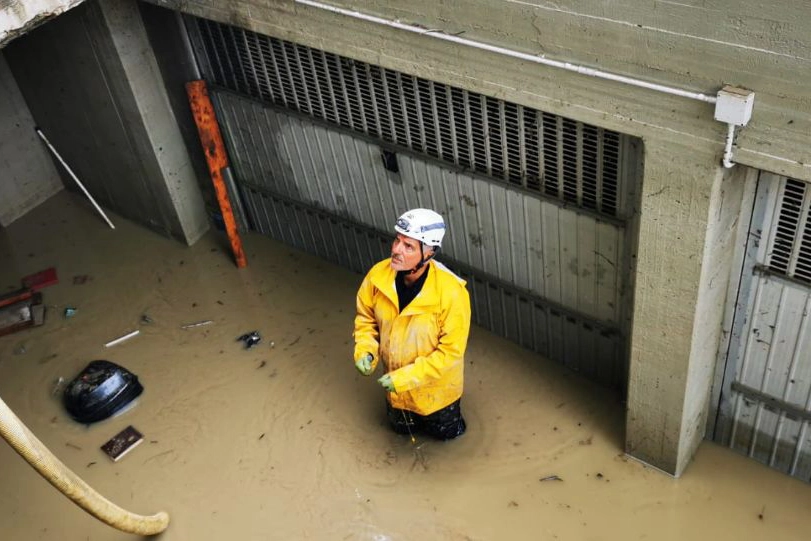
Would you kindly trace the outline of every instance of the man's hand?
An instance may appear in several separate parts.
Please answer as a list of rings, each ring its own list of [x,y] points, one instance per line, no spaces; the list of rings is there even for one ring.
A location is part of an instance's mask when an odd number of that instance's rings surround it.
[[[395,393],[396,391],[390,375],[386,374],[377,380],[380,385],[387,391],[391,393]]]
[[[371,354],[367,353],[366,355],[356,360],[355,363],[356,368],[361,374],[365,376],[369,376],[372,372],[372,362],[373,358]]]

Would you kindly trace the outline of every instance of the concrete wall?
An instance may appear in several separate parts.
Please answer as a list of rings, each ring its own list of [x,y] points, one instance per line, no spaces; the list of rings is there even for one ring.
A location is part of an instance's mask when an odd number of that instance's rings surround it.
[[[434,30],[419,35],[282,0],[273,1],[153,0],[159,4],[322,49],[641,137],[645,147],[644,178],[641,193],[636,295],[629,384],[627,446],[628,452],[678,476],[701,441],[726,288],[730,239],[724,234],[734,212],[725,195],[737,181],[719,167],[726,127],[713,119],[713,105],[592,78],[432,38],[438,30],[470,39],[712,95],[726,83],[747,87],[758,93],[752,122],[738,134],[734,160],[742,164],[811,181],[811,56],[809,7],[806,2],[738,0],[664,2],[568,0],[553,3],[482,0],[463,2],[409,1],[328,2],[337,5]]]
[[[327,3],[510,48],[713,95],[723,84],[736,84],[758,92],[753,122],[739,133],[736,159],[743,164],[811,181],[811,96],[808,83],[811,78],[811,7],[805,2],[782,0],[766,3],[755,0],[730,0],[669,2],[628,0],[570,0],[552,3],[503,0],[476,0],[457,2],[375,0],[366,2],[332,1]],[[493,95],[641,137],[655,136],[721,151],[726,128],[712,118],[713,106],[549,68],[432,39],[337,15],[284,0],[219,2],[214,0],[150,0],[155,3],[392,68]]]
[[[85,0],[0,0],[0,48],[15,38],[24,34],[40,24],[49,20],[77,5]]]
[[[194,170],[169,103],[156,61],[135,2],[130,0],[106,0],[85,3],[9,44],[5,50],[8,61],[35,119],[100,204],[156,231],[191,244],[207,229],[208,223]]]
[[[0,53],[0,133],[0,212],[0,226],[6,226],[63,188],[61,180],[45,146],[34,130],[35,124],[1,51]]]
[[[741,166],[728,170],[705,166],[712,157],[692,149],[693,160],[678,164],[670,159],[671,152],[690,150],[652,142],[646,146],[645,188],[641,204],[634,314],[634,327],[629,381],[626,449],[630,454],[671,474],[680,475],[704,436],[721,328],[732,268],[737,230],[745,188],[753,188],[745,179],[748,169]]]
[[[709,194],[718,169],[712,165],[712,155],[701,156],[696,150],[694,156],[704,159],[682,163],[672,160],[672,152],[687,152],[689,148],[679,148],[675,143],[650,140],[646,142],[643,189],[640,210],[636,281],[628,391],[626,449],[630,454],[671,474],[679,474],[681,468],[678,459],[682,444],[681,436],[686,394],[689,386],[688,373],[691,363],[691,348],[710,200]]]
[[[211,209],[219,209],[197,129],[190,108],[184,84],[189,81],[199,79],[200,75],[185,30],[181,28],[183,22],[180,13],[151,4],[139,2],[138,6],[165,85],[166,92],[179,129],[188,150],[194,172],[207,207]]]
[[[728,293],[736,297],[742,262],[739,258],[742,238],[739,234],[739,223],[743,214],[751,213],[757,174],[755,170],[739,166],[725,171],[714,182],[710,196],[707,229],[694,325],[687,381],[693,383],[687,387],[682,418],[681,441],[696,441],[704,435],[707,421],[712,419],[708,412],[716,410],[710,403],[712,385],[715,381],[717,350],[722,339],[722,326],[719,322],[726,316]],[[682,445],[677,463],[686,463],[692,457],[687,454],[690,448]],[[730,284],[736,285],[736,289],[729,291]],[[743,213],[743,205],[749,205]]]

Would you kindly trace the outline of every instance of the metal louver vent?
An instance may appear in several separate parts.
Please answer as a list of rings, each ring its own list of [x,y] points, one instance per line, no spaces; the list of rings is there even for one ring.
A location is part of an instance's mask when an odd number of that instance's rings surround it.
[[[615,326],[580,315],[559,305],[555,306],[521,288],[516,287],[482,271],[443,255],[443,262],[467,282],[471,298],[473,322],[495,333],[614,388],[622,388],[626,375],[624,364],[620,361],[624,347],[621,333]],[[348,219],[299,201],[254,187],[246,187],[243,192],[247,206],[253,209],[257,218],[256,229],[295,247],[364,274],[371,265],[389,255],[392,236]]]
[[[778,220],[776,229],[769,254],[769,268],[784,275],[806,282],[811,283],[811,191],[804,182],[788,178],[785,182],[782,190]]]
[[[230,90],[318,118],[492,177],[504,182],[610,216],[618,216],[621,161],[621,139],[618,133],[472,92],[405,74],[201,18],[190,18],[198,31],[202,70],[209,80]]]

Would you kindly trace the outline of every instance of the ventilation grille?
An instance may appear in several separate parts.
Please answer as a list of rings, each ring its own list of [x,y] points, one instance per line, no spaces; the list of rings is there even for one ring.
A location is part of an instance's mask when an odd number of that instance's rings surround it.
[[[769,253],[769,268],[784,275],[795,278],[804,282],[811,283],[811,191],[806,183],[790,178],[785,181],[781,198],[778,221],[771,249]]]
[[[468,282],[474,323],[612,388],[621,389],[627,377],[623,357],[624,339],[618,329],[553,304],[524,290],[508,284],[478,269],[450,259],[443,255],[441,260]],[[359,273],[365,273],[375,263],[389,255],[392,235],[385,234],[329,212],[255,186],[242,186],[240,191],[255,220],[254,229],[309,253],[319,256]]]
[[[345,127],[532,191],[610,216],[617,216],[620,161],[620,134],[476,93],[423,79],[205,19],[195,18],[204,57],[201,67],[209,80],[227,89]]]

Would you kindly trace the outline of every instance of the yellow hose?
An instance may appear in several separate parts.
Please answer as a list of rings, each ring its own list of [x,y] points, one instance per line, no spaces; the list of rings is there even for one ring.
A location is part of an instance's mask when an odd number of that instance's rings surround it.
[[[160,512],[151,516],[138,515],[122,509],[102,496],[68,468],[45,447],[8,407],[4,401],[0,398],[0,434],[11,446],[20,455],[49,482],[80,507],[103,522],[122,531],[143,536],[155,535],[165,530],[169,523],[168,513]]]

